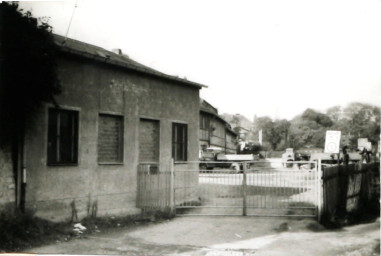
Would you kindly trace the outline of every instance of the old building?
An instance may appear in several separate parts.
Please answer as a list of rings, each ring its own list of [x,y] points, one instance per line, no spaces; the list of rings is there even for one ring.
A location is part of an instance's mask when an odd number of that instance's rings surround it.
[[[119,215],[140,213],[136,205],[137,192],[137,173],[138,165],[145,162],[156,164],[159,169],[169,164],[172,157],[175,162],[175,168],[183,167],[184,161],[198,161],[199,101],[199,91],[203,85],[161,73],[136,62],[119,52],[111,52],[92,45],[55,35],[56,43],[59,47],[57,59],[58,71],[62,86],[62,94],[56,98],[59,107],[47,104],[37,112],[34,126],[25,134],[24,177],[23,181],[26,185],[25,198],[21,199],[27,209],[31,209],[38,216],[58,221],[68,219],[76,215],[80,218],[96,211],[97,216],[114,214]]]
[[[230,124],[218,115],[218,110],[205,100],[200,99],[200,125],[199,140],[200,150],[203,150],[209,147],[213,147],[220,148],[224,153],[231,154],[235,154],[237,151],[237,135],[231,128]]]

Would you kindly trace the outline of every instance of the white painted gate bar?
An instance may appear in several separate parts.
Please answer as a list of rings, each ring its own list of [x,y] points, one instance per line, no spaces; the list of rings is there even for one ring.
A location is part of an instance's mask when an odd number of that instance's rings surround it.
[[[176,214],[181,215],[227,215],[262,216],[297,216],[314,217],[319,216],[321,204],[321,191],[320,187],[321,173],[320,162],[310,161],[297,161],[290,169],[281,161],[269,160],[265,161],[256,161],[241,163],[242,170],[236,171],[225,167],[218,167],[211,170],[200,170],[196,167],[176,169],[174,173],[174,194],[176,205]]]

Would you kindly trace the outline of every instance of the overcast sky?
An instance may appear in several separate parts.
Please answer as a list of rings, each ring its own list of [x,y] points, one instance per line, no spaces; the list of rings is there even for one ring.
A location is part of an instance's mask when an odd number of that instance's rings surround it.
[[[209,86],[201,91],[201,96],[216,107],[220,113],[241,114],[252,120],[255,115],[290,119],[301,113],[307,108],[323,111],[327,108],[355,101],[381,106],[381,0],[257,0],[240,1],[234,0],[138,0],[109,1],[78,0],[68,35],[69,37],[108,49],[118,48],[135,60],[165,73],[182,77]],[[76,1],[31,2],[20,2],[20,7],[26,10],[31,10],[34,17],[48,16],[55,33],[66,36]]]

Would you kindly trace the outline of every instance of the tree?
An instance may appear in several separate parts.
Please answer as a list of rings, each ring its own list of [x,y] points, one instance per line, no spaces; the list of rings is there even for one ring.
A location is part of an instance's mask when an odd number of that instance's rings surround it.
[[[342,131],[342,134],[350,135],[350,145],[353,149],[357,147],[357,138],[367,138],[372,144],[376,146],[379,142],[380,130],[380,108],[378,107],[366,104],[354,102],[343,108],[342,115],[335,123],[334,126],[335,129]]]
[[[241,126],[241,122],[238,116],[237,115],[233,115],[231,123],[235,126],[233,127],[239,127]]]
[[[328,128],[332,127],[333,123],[329,116],[311,109],[307,109],[301,115],[296,117],[291,121],[290,132],[290,146],[297,149],[303,147],[318,147],[322,148],[324,146],[325,138],[325,133]]]
[[[54,96],[60,93],[60,85],[57,76],[55,59],[56,48],[51,31],[51,28],[45,20],[41,19],[40,22],[28,12],[24,14],[18,9],[18,3],[12,3],[2,2],[0,5],[0,17],[1,21],[0,32],[1,43],[0,54],[0,135],[0,149],[7,152],[12,151],[13,172],[15,183],[17,187],[16,199],[17,205],[24,212],[25,185],[22,181],[22,171],[24,140],[25,133],[33,122],[34,116],[36,112],[40,107],[43,102],[48,102],[55,103]]]
[[[271,149],[276,150],[277,150],[278,146],[283,139],[287,141],[289,126],[290,128],[290,124],[286,119],[273,121],[270,117],[264,116],[266,117],[262,117],[256,118],[253,128],[253,131],[256,135],[262,129],[263,141],[268,143],[271,145]]]
[[[2,2],[0,6],[1,28],[0,26],[1,44],[1,65],[0,102],[0,146],[11,143],[11,144],[24,133],[25,127],[32,122],[34,113],[40,106],[42,102],[54,102],[54,95],[60,94],[60,85],[57,76],[55,58],[56,46],[53,39],[51,27],[46,20],[41,19],[40,22],[28,12],[24,14],[19,11],[17,3],[12,3]]]
[[[336,106],[329,108],[326,112],[327,116],[335,123],[339,121],[341,117],[342,111],[343,113],[341,106]]]
[[[288,139],[289,131],[291,124],[288,120],[284,119],[280,120],[276,120],[274,124],[275,126],[275,132],[281,137],[281,141],[283,141],[283,147],[280,149],[283,150],[288,147]]]
[[[318,112],[312,109],[308,109],[303,112],[302,117],[305,120],[315,122],[320,125],[324,127],[329,127],[333,125],[333,122],[328,115]]]

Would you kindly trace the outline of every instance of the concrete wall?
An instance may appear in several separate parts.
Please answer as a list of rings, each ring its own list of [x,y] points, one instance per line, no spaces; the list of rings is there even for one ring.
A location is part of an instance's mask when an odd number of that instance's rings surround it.
[[[139,122],[141,118],[151,118],[159,121],[160,131],[160,163],[167,164],[171,159],[172,122],[188,123],[188,161],[198,161],[199,92],[198,88],[186,86],[176,83],[138,74],[103,64],[93,63],[72,57],[62,56],[59,60],[59,74],[62,82],[63,92],[57,99],[61,107],[79,111],[79,134],[78,165],[68,166],[47,166],[47,117],[48,105],[41,109],[35,126],[26,136],[27,181],[26,206],[35,210],[37,215],[43,217],[58,221],[70,219],[72,215],[72,204],[74,201],[79,218],[85,217],[96,206],[98,216],[107,215],[137,214],[140,210],[136,208],[137,176],[137,170],[139,155]],[[124,160],[122,164],[116,165],[102,165],[97,163],[97,151],[98,121],[100,113],[112,113],[124,116]]]
[[[15,207],[16,193],[16,189],[14,177],[13,172],[13,168],[11,156],[11,152],[9,148],[0,148],[0,213],[8,214],[12,212]]]

